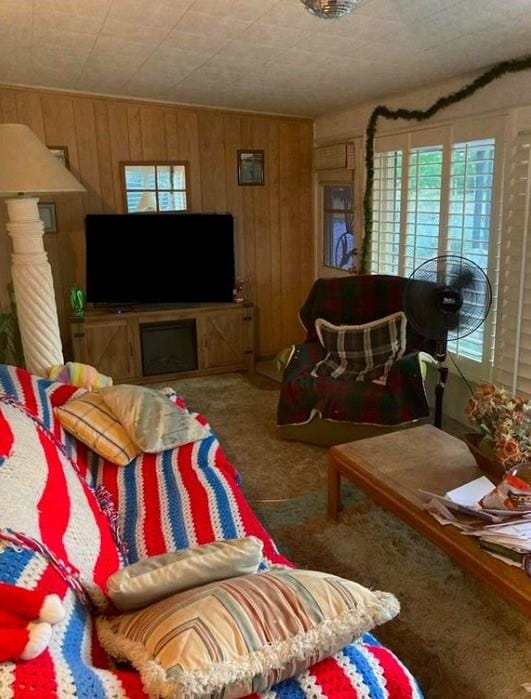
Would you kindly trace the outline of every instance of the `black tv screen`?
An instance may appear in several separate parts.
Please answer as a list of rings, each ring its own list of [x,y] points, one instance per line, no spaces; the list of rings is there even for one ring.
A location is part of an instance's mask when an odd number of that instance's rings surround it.
[[[137,213],[133,214],[89,214],[86,218],[86,267],[87,301],[93,303],[124,304],[147,303],[151,304],[229,302],[233,300],[234,277],[235,273],[233,231],[233,217],[229,214]]]

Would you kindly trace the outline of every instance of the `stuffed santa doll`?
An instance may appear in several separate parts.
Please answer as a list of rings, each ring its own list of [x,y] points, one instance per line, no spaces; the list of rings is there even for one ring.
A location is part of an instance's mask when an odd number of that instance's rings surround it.
[[[43,594],[36,591],[29,590],[6,583],[0,582],[0,662],[33,659],[42,653],[47,647],[51,638],[52,630],[52,625],[64,619],[65,612],[60,598],[55,594]]]

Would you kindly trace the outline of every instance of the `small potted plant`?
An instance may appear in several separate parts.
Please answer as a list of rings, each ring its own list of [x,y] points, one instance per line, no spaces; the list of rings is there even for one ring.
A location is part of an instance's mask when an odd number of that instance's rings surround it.
[[[465,440],[479,467],[496,478],[502,478],[507,471],[522,463],[531,461],[531,439],[530,435],[531,419],[531,403],[518,396],[512,397],[502,388],[490,383],[485,383],[477,386],[464,411],[470,423],[478,428],[479,432],[465,435]]]

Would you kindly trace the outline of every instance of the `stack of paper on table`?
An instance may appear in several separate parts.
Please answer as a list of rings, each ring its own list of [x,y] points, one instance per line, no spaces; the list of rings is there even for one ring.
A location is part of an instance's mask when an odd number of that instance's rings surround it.
[[[418,491],[425,504],[426,509],[443,525],[451,524],[458,527],[464,535],[479,537],[479,544],[490,554],[511,565],[522,567],[525,562],[525,557],[531,553],[531,511],[522,512],[518,511],[483,509],[479,504],[482,498],[493,490],[495,486],[487,477],[481,477],[448,492],[443,496],[422,490]]]

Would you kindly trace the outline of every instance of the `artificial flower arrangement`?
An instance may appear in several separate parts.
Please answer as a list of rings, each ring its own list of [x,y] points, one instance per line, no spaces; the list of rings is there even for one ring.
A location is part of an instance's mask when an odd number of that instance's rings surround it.
[[[477,386],[466,407],[465,412],[471,424],[478,428],[482,436],[479,448],[482,453],[496,459],[506,471],[521,463],[531,462],[531,402],[519,396],[512,397],[502,388],[490,383],[485,383]]]

